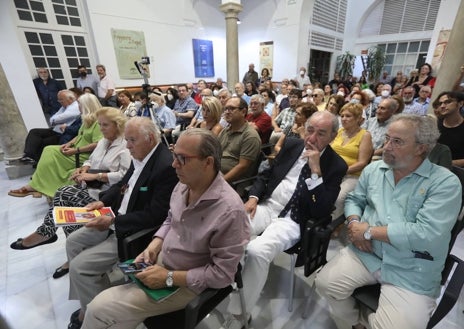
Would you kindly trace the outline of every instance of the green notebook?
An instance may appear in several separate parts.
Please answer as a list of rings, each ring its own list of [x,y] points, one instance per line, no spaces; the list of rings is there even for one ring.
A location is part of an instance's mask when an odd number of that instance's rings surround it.
[[[169,287],[157,289],[151,289],[144,285],[140,280],[136,278],[134,274],[128,274],[129,278],[137,284],[148,296],[157,301],[161,301],[166,298],[175,293],[179,288],[177,287]],[[132,263],[134,259],[124,262],[127,263]]]

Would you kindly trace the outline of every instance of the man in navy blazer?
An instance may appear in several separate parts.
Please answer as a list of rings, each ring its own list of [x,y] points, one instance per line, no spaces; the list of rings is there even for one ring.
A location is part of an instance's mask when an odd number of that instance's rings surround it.
[[[270,262],[281,252],[293,246],[299,242],[306,219],[323,217],[331,214],[336,199],[340,190],[340,184],[347,170],[347,166],[344,160],[333,151],[329,144],[336,136],[338,129],[338,119],[328,111],[314,113],[307,121],[304,141],[300,139],[287,138],[283,147],[275,159],[271,167],[260,174],[250,191],[249,200],[245,203],[245,207],[250,216],[253,233],[258,236],[247,245],[245,263],[242,274],[246,304],[249,312],[256,303],[267,278]],[[236,296],[232,296],[228,311],[231,313],[222,328],[235,328],[240,326],[237,315],[241,313]],[[301,169],[307,164],[310,172]],[[301,173],[306,171],[306,176],[300,179]]]
[[[96,209],[106,206],[111,206],[117,217],[102,216],[95,218],[84,227],[72,233],[66,241],[66,248],[68,259],[70,263],[70,289],[69,298],[79,300],[81,304],[81,310],[73,313],[68,328],[80,328],[84,317],[86,306],[97,294],[110,286],[106,273],[118,262],[118,240],[143,229],[159,226],[165,219],[167,215],[171,193],[178,180],[176,173],[172,165],[173,160],[170,150],[160,140],[160,136],[158,130],[152,121],[145,117],[133,117],[126,123],[125,134],[127,145],[133,159],[130,167],[126,174],[120,182],[111,186],[108,190],[102,193],[99,200],[91,203],[85,207],[92,209]]]

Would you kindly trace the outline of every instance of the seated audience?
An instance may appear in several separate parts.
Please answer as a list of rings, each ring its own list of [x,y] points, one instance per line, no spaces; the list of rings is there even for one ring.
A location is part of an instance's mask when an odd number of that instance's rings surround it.
[[[218,136],[222,148],[221,171],[224,175],[225,180],[229,182],[253,176],[256,172],[260,153],[261,141],[259,134],[245,119],[248,109],[247,103],[241,97],[231,97],[227,102],[224,111],[224,118],[230,125],[223,129]]]
[[[62,90],[58,92],[58,101],[61,105],[61,108],[54,114],[50,118],[50,122],[51,128],[37,128],[30,130],[26,138],[25,143],[24,154],[20,161],[36,164],[39,160],[44,148],[49,145],[64,144],[70,140],[61,140],[66,128],[72,125],[80,116],[79,105],[73,92],[68,90]],[[75,136],[71,136],[72,139]]]
[[[135,117],[127,121],[125,128],[125,137],[127,145],[133,159],[130,168],[120,182],[113,185],[107,190],[100,194],[99,201],[95,201],[85,205],[89,209],[98,209],[105,206],[111,206],[117,217],[103,216],[97,217],[78,230],[69,235],[66,244],[67,258],[69,262],[70,286],[69,299],[74,300],[80,300],[81,309],[72,314],[68,328],[80,328],[88,303],[100,292],[109,287],[109,281],[105,274],[118,262],[118,240],[144,229],[155,227],[163,222],[168,212],[170,195],[177,182],[175,172],[171,165],[172,161],[172,156],[168,148],[160,142],[160,135],[154,123],[147,118]]]
[[[248,105],[250,101],[250,96],[248,96],[245,92],[245,86],[243,83],[239,82],[235,84],[234,88],[235,94],[233,95],[243,98],[246,102]]]
[[[245,204],[245,209],[249,213],[252,230],[252,235],[258,235],[247,244],[245,261],[242,274],[247,312],[249,313],[256,304],[266,281],[270,264],[277,255],[298,243],[307,218],[319,218],[330,215],[340,189],[340,183],[347,170],[347,165],[332,149],[329,144],[336,135],[338,128],[338,122],[334,115],[326,111],[318,111],[309,118],[306,124],[306,133],[305,140],[288,138],[270,168],[262,172],[258,177],[250,191],[248,200]],[[228,310],[230,314],[222,328],[241,328],[239,317],[240,311],[238,294],[232,294]]]
[[[35,232],[24,238],[20,238],[9,246],[12,248],[21,250],[33,248],[41,245],[55,242],[57,238],[56,232],[57,228],[54,224],[53,215],[54,206],[83,207],[92,202],[98,200],[100,192],[107,190],[111,185],[121,181],[129,167],[131,162],[130,154],[126,146],[126,142],[124,139],[124,129],[126,118],[119,110],[115,108],[106,107],[97,111],[96,115],[103,137],[98,143],[97,146],[88,159],[83,163],[82,167],[76,169],[71,178],[77,185],[69,185],[59,188],[54,196],[52,204],[43,221],[43,224],[38,227]],[[65,264],[57,268],[53,277],[58,278],[64,275],[68,272],[68,265]],[[81,225],[62,226],[66,236],[81,227]]]
[[[183,133],[175,146],[173,154],[174,159],[173,164],[180,180],[171,197],[169,213],[161,228],[156,232],[152,241],[134,261],[155,264],[135,275],[143,284],[152,289],[156,289],[174,286],[179,288],[177,292],[156,303],[134,282],[104,290],[89,303],[82,329],[94,329],[114,327],[135,328],[147,317],[181,309],[206,288],[222,288],[233,283],[237,267],[250,236],[250,228],[241,200],[224,179],[220,171],[221,146],[211,132],[198,129],[190,129]],[[179,236],[189,238],[184,238],[180,241]],[[183,220],[188,216],[188,222]]]
[[[132,96],[130,92],[126,90],[123,90],[117,93],[117,95],[118,101],[120,105],[120,111],[129,118],[137,116],[137,109],[133,101],[132,100]]]
[[[261,144],[267,144],[272,131],[272,120],[270,116],[266,113],[264,109],[265,99],[262,95],[253,95],[250,100],[249,111],[246,117],[246,121],[248,121],[249,125],[253,127],[258,133],[261,139]]]
[[[166,106],[170,108],[171,110],[174,109],[175,104],[179,97],[177,89],[171,87],[167,89],[165,98],[166,104]]]
[[[165,98],[161,94],[153,93],[149,96],[152,106],[150,110],[150,118],[155,121],[156,124],[161,131],[166,137],[170,138],[172,132],[176,126],[176,120],[175,116],[173,112],[170,108],[165,105]],[[154,115],[154,118],[151,116]]]
[[[271,117],[274,109],[275,100],[276,98],[274,93],[269,89],[263,89],[260,93],[260,94],[264,99],[264,111]],[[251,103],[251,98],[250,101]]]
[[[407,114],[426,115],[426,110],[424,113],[424,107],[418,103],[417,104],[414,100],[415,94],[415,90],[413,87],[409,86],[410,87],[405,87],[403,90],[402,96],[404,104],[404,110],[401,112]]]
[[[382,161],[374,162],[364,169],[354,191],[348,195],[345,205],[348,235],[351,244],[343,249],[322,268],[315,280],[317,292],[328,301],[333,318],[339,328],[422,328],[426,328],[440,292],[441,273],[447,256],[451,231],[460,209],[461,201],[461,185],[459,179],[447,169],[433,164],[427,159],[427,155],[438,136],[438,131],[432,120],[422,116],[401,114],[395,117],[388,127]],[[362,315],[351,295],[355,288],[376,283],[382,284],[377,312]]]
[[[419,92],[418,97],[414,99],[414,102],[422,106],[422,110],[423,115],[427,114],[428,109],[431,101],[430,100],[431,93],[432,91],[430,86],[424,86],[420,88]]]
[[[290,102],[290,107],[283,110],[272,120],[272,125],[274,129],[271,135],[270,139],[270,143],[275,144],[283,133],[287,130],[290,130],[293,125],[296,111],[296,107],[300,104],[302,97],[302,91],[298,89],[291,89],[288,95],[288,98]]]
[[[255,84],[251,82],[247,82],[245,85],[245,94],[250,97],[253,95],[258,94],[258,92]]]
[[[324,101],[324,92],[323,90],[319,88],[315,88],[312,93],[312,96],[314,104],[316,105],[319,111],[321,111],[325,110],[326,106],[326,104]]]
[[[294,121],[294,123],[292,127],[286,134],[282,134],[277,142],[274,147],[274,153],[272,159],[279,153],[282,147],[285,143],[286,138],[294,138],[303,139],[306,133],[306,129],[305,125],[307,121],[312,115],[318,111],[317,107],[312,103],[302,103],[297,106]]]
[[[375,97],[376,97],[374,92],[370,89],[363,89],[362,92],[368,99],[368,105],[366,106],[364,111],[366,120],[372,117],[375,117],[376,112],[378,103],[377,105],[375,102]]]
[[[134,101],[134,104],[137,111],[137,116],[151,117],[151,109],[152,105],[147,94],[144,92],[136,92],[133,97]]]
[[[450,148],[452,156],[452,162],[454,166],[464,167],[464,120],[460,113],[460,108],[464,106],[464,93],[451,91],[446,91],[439,94],[436,100],[437,110],[439,115],[438,128],[441,134],[437,141],[440,143],[446,145]]]
[[[202,101],[198,103],[200,105],[190,123],[186,128],[187,129],[194,128],[204,120],[202,113],[201,108]],[[205,98],[206,97],[213,96],[212,90],[208,88],[204,88],[201,90],[201,94],[198,94],[201,100]]]
[[[358,104],[350,102],[342,107],[340,114],[342,125],[331,145],[332,149],[340,156],[341,156],[348,166],[348,169],[340,187],[341,188],[335,205],[335,209],[332,214],[334,220],[343,214],[345,199],[348,193],[354,189],[360,175],[365,166],[369,165],[373,152],[373,148],[371,134],[361,127],[363,108],[362,104]],[[355,96],[359,96],[360,93],[356,93]]]
[[[95,148],[98,141],[102,138],[102,134],[99,128],[95,113],[102,107],[96,96],[91,94],[83,94],[78,101],[83,123],[75,140],[70,143],[60,145],[50,145],[45,148],[30,182],[26,185],[18,189],[9,191],[8,195],[18,197],[24,197],[30,195],[34,197],[41,197],[42,194],[51,198],[59,187],[73,184],[73,180],[70,178],[76,167],[75,159],[75,155],[79,153],[79,161],[83,162],[89,158],[90,154]]]
[[[346,102],[345,101],[344,97],[340,95],[335,94],[330,96],[325,109],[326,110],[330,112],[336,116],[339,122],[339,126],[341,125],[341,121],[339,113],[340,110]]]
[[[373,161],[381,157],[383,152],[383,145],[385,138],[385,133],[388,126],[391,120],[393,115],[396,114],[398,104],[392,98],[388,98],[381,101],[377,108],[376,117],[370,118],[363,123],[361,127],[367,130],[371,134],[373,147],[374,151],[373,156]]]
[[[198,105],[201,105],[202,101],[202,96],[205,95],[201,92],[208,87],[205,80],[201,79],[197,82],[196,90],[191,96]],[[208,95],[212,95],[212,91],[209,89],[210,91]]]
[[[176,127],[172,134],[174,138],[177,138],[182,130],[183,130],[189,125],[191,121],[198,109],[198,105],[190,95],[186,84],[182,84],[178,86],[179,97],[176,101],[174,105],[173,111],[176,117]]]
[[[222,108],[221,104],[219,100],[213,96],[204,96],[201,105],[201,109],[203,120],[197,124],[197,128],[201,128],[209,130],[217,137],[223,128],[219,123],[222,115]]]
[[[435,84],[435,77],[432,76],[432,68],[430,64],[426,63],[425,63],[420,66],[418,76],[411,78],[408,82],[408,86],[412,86],[415,90],[415,94],[419,93],[420,88],[426,85],[430,86],[433,90],[433,88]]]

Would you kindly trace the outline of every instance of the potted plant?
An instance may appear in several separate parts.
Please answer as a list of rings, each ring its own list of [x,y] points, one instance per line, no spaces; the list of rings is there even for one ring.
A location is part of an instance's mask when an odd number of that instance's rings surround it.
[[[384,67],[386,59],[385,53],[383,49],[376,46],[373,46],[368,49],[367,62],[366,68],[368,72],[369,80],[375,83],[379,79]]]
[[[356,56],[352,54],[348,51],[345,52],[347,53],[338,56],[337,59],[337,67],[336,71],[340,73],[339,74],[342,79],[347,79],[345,78],[351,75],[352,75],[354,67]]]

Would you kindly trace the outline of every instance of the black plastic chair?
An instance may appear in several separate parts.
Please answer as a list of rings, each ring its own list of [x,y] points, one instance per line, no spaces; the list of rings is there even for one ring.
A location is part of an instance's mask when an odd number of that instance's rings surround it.
[[[323,249],[325,244],[321,238],[320,234],[321,230],[325,229],[331,221],[331,217],[330,215],[326,217],[317,219],[309,219],[306,221],[304,233],[301,238],[301,242],[297,244],[289,249],[285,250],[285,253],[289,254],[291,258],[290,263],[290,277],[289,294],[288,311],[293,312],[293,302],[295,287],[295,268],[305,265],[305,276],[307,277],[313,273],[318,268],[326,263],[325,254],[328,248]],[[306,269],[306,263],[309,263],[310,268]]]
[[[144,320],[144,325],[149,329],[154,328],[193,329],[203,319],[217,307],[235,288],[231,285],[221,289],[216,289],[208,288],[191,301],[184,309],[156,316],[150,317]],[[122,251],[120,255],[121,260],[127,260],[135,257],[145,249],[152,239],[155,229],[146,229],[125,238],[122,242]],[[246,310],[244,297],[242,292],[243,284],[241,274],[241,267],[239,263],[235,278],[235,283],[239,293],[242,309],[242,317],[245,324],[244,327],[248,329],[248,324],[246,320],[245,310]]]

